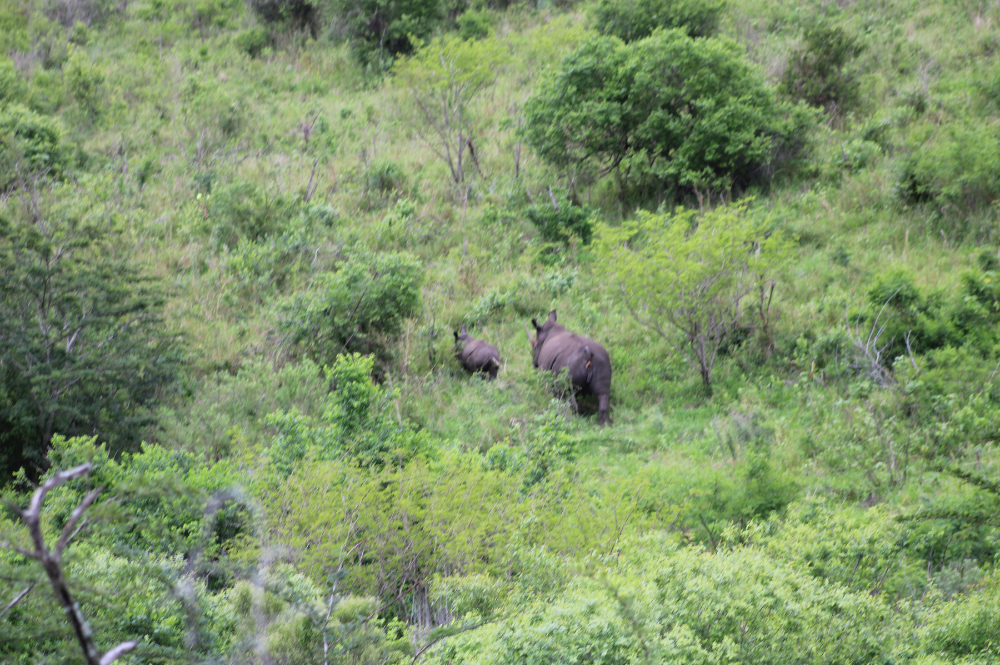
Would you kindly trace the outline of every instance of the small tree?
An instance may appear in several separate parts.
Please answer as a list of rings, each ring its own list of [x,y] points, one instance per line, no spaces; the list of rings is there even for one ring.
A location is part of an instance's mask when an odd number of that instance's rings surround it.
[[[791,97],[803,100],[811,105],[823,108],[832,114],[856,102],[859,94],[859,83],[857,74],[849,69],[849,65],[863,51],[862,47],[854,37],[841,28],[820,23],[807,29],[804,34],[805,44],[792,55],[782,79],[781,90]]]
[[[470,104],[480,93],[494,82],[498,65],[502,62],[505,55],[501,44],[494,38],[466,42],[453,34],[436,39],[418,49],[412,56],[400,62],[395,70],[399,83],[409,90],[417,113],[416,131],[428,145],[447,165],[455,185],[465,182],[467,163],[464,158],[467,151],[478,170],[478,160],[472,138],[475,127],[475,119],[470,111]]]
[[[710,36],[716,32],[721,14],[726,5],[725,0],[600,0],[592,10],[593,26],[602,34],[613,35],[627,42],[648,37],[658,28],[680,28],[693,37]]]
[[[340,354],[347,352],[374,353],[382,361],[390,357],[389,345],[399,333],[404,321],[419,310],[422,271],[418,261],[408,254],[385,253],[381,254],[362,254],[352,257],[341,265],[337,272],[318,274],[309,290],[289,300],[284,307],[282,326],[290,336],[291,341],[319,362],[331,362]]]
[[[650,36],[627,44],[615,37],[597,37],[583,44],[540,82],[525,105],[525,137],[543,159],[561,168],[590,166],[602,175],[614,172],[623,186],[635,166],[654,174],[666,187],[687,189],[702,198],[704,192],[726,195],[735,184],[752,182],[767,175],[767,168],[781,147],[805,123],[805,116],[779,104],[760,70],[750,63],[737,43],[717,38],[692,39],[682,29],[657,30]]]
[[[143,273],[130,257],[130,247],[100,219],[88,219],[86,213],[68,200],[82,195],[80,190],[67,185],[49,190],[34,190],[7,208],[12,217],[0,217],[0,472],[11,472],[23,465],[35,471],[45,468],[44,455],[55,433],[68,435],[99,434],[117,452],[134,447],[155,418],[153,411],[164,389],[173,381],[180,366],[178,339],[164,326],[163,313],[166,296],[158,281]]]
[[[674,345],[677,331],[683,336],[683,347],[698,367],[705,387],[710,388],[712,370],[725,337],[740,324],[748,308],[745,300],[755,292],[764,293],[760,285],[771,284],[775,267],[789,255],[791,245],[782,233],[768,234],[760,223],[747,216],[745,203],[716,209],[699,218],[693,211],[682,211],[674,215],[642,213],[635,219],[615,228],[600,224],[595,243],[598,269],[622,298],[625,305],[636,320]]]
[[[355,55],[363,65],[380,72],[387,70],[397,56],[411,53],[415,48],[414,37],[418,40],[429,36],[444,18],[441,0],[331,0],[328,6],[333,22],[350,37]]]

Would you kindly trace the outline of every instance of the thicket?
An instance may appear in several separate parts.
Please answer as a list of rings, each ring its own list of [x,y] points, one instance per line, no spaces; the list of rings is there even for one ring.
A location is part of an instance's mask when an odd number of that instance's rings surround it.
[[[18,663],[98,661],[118,644],[121,662],[347,663],[444,662],[847,662],[989,663],[997,659],[997,450],[1000,433],[1000,286],[996,194],[1000,13],[986,4],[603,1],[596,3],[174,0],[34,3],[0,2],[0,499],[0,660]],[[555,308],[569,329],[599,341],[611,353],[613,426],[600,429],[559,378],[534,370],[523,323]],[[471,380],[454,359],[452,331],[465,325],[501,350],[497,381]]]

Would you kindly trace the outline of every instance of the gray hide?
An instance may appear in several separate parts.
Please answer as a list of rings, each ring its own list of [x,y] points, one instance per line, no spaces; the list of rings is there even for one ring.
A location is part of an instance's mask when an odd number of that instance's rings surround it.
[[[597,395],[599,406],[599,421],[602,426],[609,423],[609,406],[612,370],[609,356],[603,346],[585,337],[569,332],[560,324],[556,322],[556,313],[553,309],[545,323],[539,326],[536,319],[531,319],[537,333],[534,339],[529,336],[533,349],[533,363],[536,368],[547,370],[557,374],[566,368],[575,389],[582,393]]]
[[[455,339],[456,357],[466,370],[473,372],[481,372],[488,373],[490,380],[495,380],[500,366],[500,356],[497,347],[483,341],[469,336],[464,325],[460,332],[454,332]]]

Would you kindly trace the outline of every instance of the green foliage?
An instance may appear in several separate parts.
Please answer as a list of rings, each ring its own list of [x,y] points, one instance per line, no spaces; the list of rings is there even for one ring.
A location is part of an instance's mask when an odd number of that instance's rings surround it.
[[[593,233],[593,226],[597,211],[589,207],[573,205],[570,201],[566,200],[559,202],[553,197],[552,205],[543,204],[530,206],[524,210],[524,214],[537,228],[542,239],[547,243],[568,244],[572,238],[577,238],[585,245],[590,243]]]
[[[726,194],[736,185],[744,186],[759,179],[773,159],[775,147],[791,135],[792,127],[781,118],[790,111],[778,104],[760,72],[749,63],[736,43],[720,39],[692,39],[680,30],[658,30],[652,36],[626,44],[614,37],[592,38],[564,59],[557,70],[544,77],[525,105],[526,138],[545,160],[560,168],[595,167],[600,175],[612,172],[624,182],[633,168],[646,169],[667,187]]]
[[[297,212],[298,200],[270,191],[249,182],[236,182],[215,189],[211,194],[207,207],[213,242],[217,249],[234,248],[244,239],[254,242],[278,235],[287,227],[291,217]]]
[[[407,175],[399,165],[390,160],[374,160],[363,173],[363,180],[364,194],[369,203],[369,207],[379,207],[389,201],[394,200],[402,194],[406,187]]]
[[[778,268],[789,256],[790,244],[782,233],[769,234],[761,221],[747,213],[747,203],[715,209],[699,218],[694,211],[680,211],[673,215],[641,213],[617,228],[599,225],[595,247],[597,268],[637,321],[671,343],[680,332],[683,347],[698,368],[705,388],[711,385],[711,373],[723,344],[739,325],[747,325],[754,314],[752,303],[756,297],[761,306],[756,307],[760,326],[767,327],[766,312],[763,306]]]
[[[73,49],[64,68],[64,76],[71,94],[78,104],[85,110],[91,121],[97,118],[103,105],[106,93],[103,87],[105,76],[104,72],[90,61],[86,54],[80,49]]]
[[[452,35],[445,35],[420,46],[411,56],[399,61],[394,70],[398,82],[409,90],[417,109],[415,125],[422,138],[447,165],[455,184],[464,183],[468,167],[463,155],[468,151],[475,167],[479,171],[479,164],[472,139],[478,124],[470,108],[476,97],[490,86],[496,77],[496,72],[505,59],[506,53],[499,41],[491,37],[477,41],[468,41]]]
[[[308,360],[286,364],[278,368],[262,359],[254,359],[244,364],[235,375],[223,373],[210,377],[200,385],[188,401],[173,409],[163,409],[160,414],[161,433],[155,438],[170,449],[184,449],[208,459],[221,459],[234,453],[238,445],[250,447],[261,444],[274,433],[264,422],[266,416],[273,412],[294,410],[308,417],[321,415],[328,387],[320,367]]]
[[[0,163],[6,168],[0,176],[0,188],[7,190],[16,183],[19,174],[25,177],[37,175],[57,178],[66,174],[70,160],[70,151],[64,139],[63,127],[58,120],[39,115],[24,106],[15,103],[0,108]]]
[[[380,468],[387,464],[402,464],[414,458],[427,455],[430,449],[428,437],[398,417],[393,418],[394,402],[399,399],[399,392],[375,384],[371,379],[375,359],[355,354],[337,356],[332,365],[326,368],[325,375],[334,388],[319,419],[307,419],[297,412],[278,412],[270,415],[267,422],[280,432],[269,452],[270,461],[283,475],[288,475],[303,459],[334,460],[346,459],[362,468]]]
[[[457,23],[459,35],[463,40],[477,40],[487,37],[490,33],[493,27],[494,20],[491,14],[485,11],[469,10],[464,12],[458,17]]]
[[[7,473],[25,464],[33,473],[44,468],[43,456],[55,434],[97,433],[117,451],[134,449],[143,433],[155,420],[151,411],[179,371],[178,344],[163,322],[164,292],[159,283],[133,263],[119,235],[86,213],[86,209],[65,195],[80,196],[82,192],[69,184],[39,193],[44,207],[29,205],[0,220],[0,362],[4,399],[0,419],[5,452],[4,467]]]
[[[291,342],[320,362],[330,361],[342,352],[375,353],[380,359],[388,359],[391,341],[400,333],[404,321],[416,312],[420,302],[421,266],[411,255],[388,253],[380,254],[358,253],[340,264],[336,271],[317,275],[308,291],[286,302],[282,310],[282,326],[290,335]]]
[[[78,23],[83,23],[87,25],[99,25],[105,22],[117,12],[124,12],[124,7],[113,0],[48,0],[44,5],[44,12],[51,19],[67,27],[73,26]]]
[[[0,108],[13,103],[24,103],[27,95],[27,86],[20,75],[14,63],[8,58],[2,58],[0,61]]]
[[[796,100],[802,100],[813,106],[821,107],[831,113],[841,112],[857,104],[859,92],[858,74],[849,68],[853,61],[863,50],[858,40],[841,27],[819,22],[804,30],[804,45],[790,56],[788,67],[782,77],[781,91]]]
[[[998,137],[994,126],[978,123],[956,122],[939,126],[926,125],[913,132],[907,153],[899,162],[896,190],[897,196],[905,203],[913,205],[925,205],[941,214],[962,217],[993,202],[1000,194],[998,179],[1000,171],[997,155]]]
[[[601,0],[593,9],[591,16],[595,29],[602,34],[615,36],[625,42],[629,42],[648,37],[658,28],[672,29],[677,27],[693,37],[705,37],[715,34],[722,13],[727,5],[724,0]]]
[[[291,28],[300,30],[307,29],[312,31],[315,37],[319,15],[320,4],[314,0],[249,0],[250,7],[265,23],[287,23]],[[259,31],[248,31],[241,34],[244,39],[251,39],[254,44],[260,43]],[[258,33],[252,37],[246,36],[254,32]],[[241,49],[250,53],[241,43]],[[251,53],[252,58],[256,56]]]
[[[254,28],[238,33],[234,40],[237,48],[252,58],[256,58],[260,56],[263,50],[270,45],[271,40],[267,31],[261,28]]]
[[[429,36],[443,19],[442,4],[439,0],[330,0],[329,9],[341,22],[352,43],[353,50],[360,63],[370,71],[379,72],[388,71],[397,56],[410,54],[418,45],[414,40],[420,40]]]
[[[555,599],[540,599],[494,629],[461,637],[439,651],[440,662],[514,662],[535,663],[572,662],[584,659],[602,663],[653,662],[713,663],[744,658],[760,663],[819,662],[884,662],[891,659],[895,643],[890,607],[868,596],[821,582],[791,570],[752,550],[742,549],[710,555],[691,549],[678,549],[662,537],[648,537],[629,544],[613,566],[597,564],[592,575],[575,578]]]

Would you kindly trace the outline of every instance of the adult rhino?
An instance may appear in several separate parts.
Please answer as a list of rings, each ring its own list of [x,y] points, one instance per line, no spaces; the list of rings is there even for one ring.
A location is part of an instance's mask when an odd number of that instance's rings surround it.
[[[490,380],[495,380],[500,366],[500,354],[496,347],[484,341],[469,336],[464,325],[459,332],[454,332],[455,341],[456,357],[466,370],[474,373],[479,372],[488,373]]]
[[[537,319],[531,319],[537,333],[533,339],[525,324],[533,351],[533,365],[537,368],[547,370],[557,374],[566,368],[575,390],[581,393],[596,395],[598,399],[599,411],[599,424],[606,425],[609,421],[609,406],[612,370],[609,356],[603,346],[585,337],[570,332],[556,321],[556,311],[552,310],[544,324],[538,326]]]

